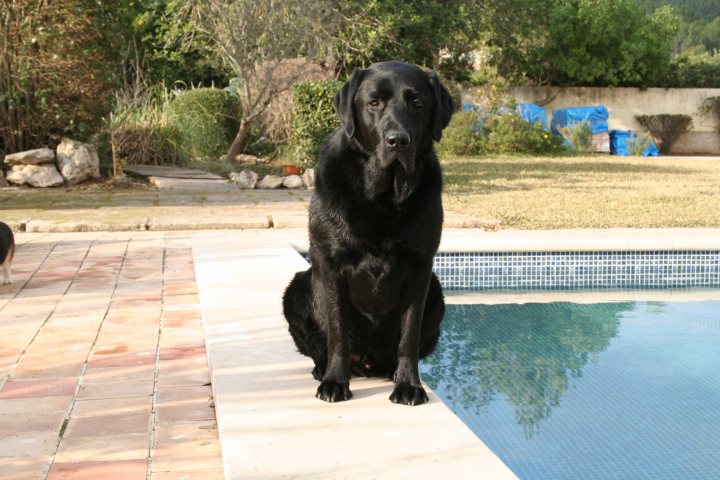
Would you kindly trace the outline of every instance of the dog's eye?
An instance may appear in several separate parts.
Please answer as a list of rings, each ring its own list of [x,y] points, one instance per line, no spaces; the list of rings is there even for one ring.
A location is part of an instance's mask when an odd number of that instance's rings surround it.
[[[413,104],[414,108],[418,109],[422,109],[424,106],[424,105],[420,100],[416,99],[414,101],[413,99]]]
[[[376,99],[375,99],[369,102],[370,107],[371,106],[374,107],[378,107],[380,105],[380,101]]]

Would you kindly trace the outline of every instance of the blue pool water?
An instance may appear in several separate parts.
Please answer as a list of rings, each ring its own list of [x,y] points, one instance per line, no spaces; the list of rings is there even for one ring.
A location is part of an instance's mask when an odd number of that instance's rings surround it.
[[[449,305],[437,350],[420,365],[423,378],[450,407],[521,479],[720,479],[720,301],[699,302],[639,302],[588,304],[560,303],[485,305]]]

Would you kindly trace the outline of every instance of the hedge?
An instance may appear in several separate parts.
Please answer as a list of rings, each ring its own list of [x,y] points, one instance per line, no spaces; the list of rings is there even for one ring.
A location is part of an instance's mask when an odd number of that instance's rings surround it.
[[[296,83],[293,87],[293,104],[291,125],[292,129],[292,142],[295,157],[298,163],[307,167],[311,167],[315,164],[319,147],[323,139],[341,124],[332,104],[333,98],[342,86],[342,82],[333,80],[323,81],[305,81]]]

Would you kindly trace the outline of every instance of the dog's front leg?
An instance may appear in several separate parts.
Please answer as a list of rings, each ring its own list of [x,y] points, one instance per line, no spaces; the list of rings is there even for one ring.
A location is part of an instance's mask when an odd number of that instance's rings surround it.
[[[430,274],[414,281],[410,291],[414,292],[410,305],[402,315],[400,326],[400,337],[398,349],[398,364],[394,376],[394,389],[389,398],[394,403],[399,403],[407,405],[418,405],[428,401],[428,397],[421,383],[418,366],[421,328],[427,293],[429,286]]]
[[[340,297],[344,292],[339,276],[327,270],[319,268],[315,271],[325,270],[319,275],[313,275],[315,311],[319,323],[326,333],[327,339],[327,366],[320,384],[317,390],[316,397],[328,402],[336,402],[350,399],[352,395],[349,387],[350,377],[350,363],[348,351],[348,338],[342,310],[343,301]]]

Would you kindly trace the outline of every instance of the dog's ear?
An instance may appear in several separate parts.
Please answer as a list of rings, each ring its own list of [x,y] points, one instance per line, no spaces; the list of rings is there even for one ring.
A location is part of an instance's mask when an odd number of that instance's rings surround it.
[[[354,102],[357,91],[365,75],[366,70],[355,70],[351,77],[334,96],[333,101],[333,106],[337,113],[345,130],[347,137],[352,138],[355,132],[355,117],[356,115]]]
[[[441,140],[442,136],[442,131],[449,123],[454,110],[453,101],[448,91],[442,84],[438,76],[435,72],[429,72],[428,74],[433,90],[434,95],[433,118],[433,139],[437,142]]]

